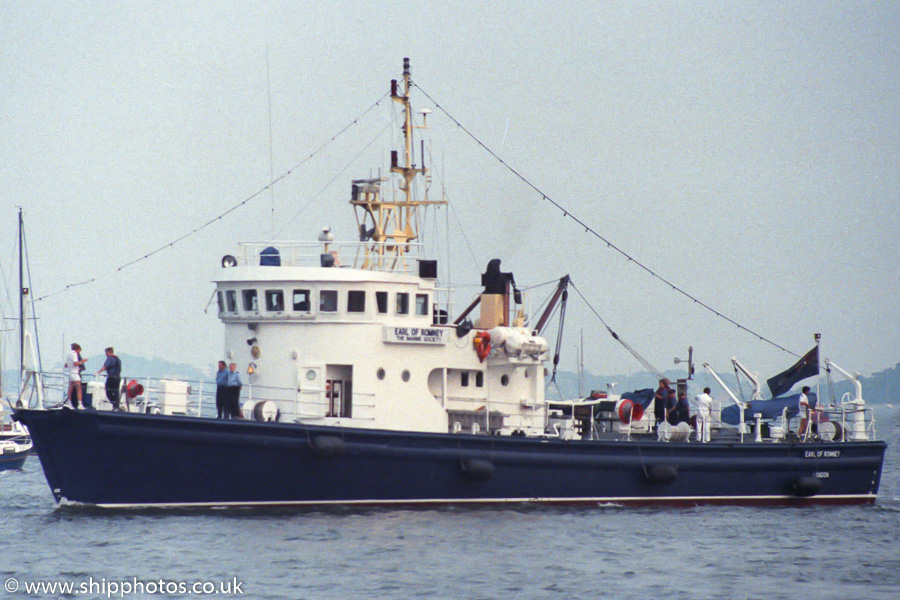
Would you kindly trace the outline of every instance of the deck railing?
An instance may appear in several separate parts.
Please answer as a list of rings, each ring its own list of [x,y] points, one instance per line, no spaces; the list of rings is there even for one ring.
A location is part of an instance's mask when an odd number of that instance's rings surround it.
[[[399,245],[395,242],[353,242],[336,241],[332,242],[251,242],[238,244],[239,251],[235,258],[239,266],[277,265],[282,266],[303,266],[310,267],[323,266],[323,260],[329,261],[331,266],[338,268],[342,267],[365,268],[378,271],[400,272],[413,274],[417,272],[419,258],[422,254],[423,244],[409,243]]]

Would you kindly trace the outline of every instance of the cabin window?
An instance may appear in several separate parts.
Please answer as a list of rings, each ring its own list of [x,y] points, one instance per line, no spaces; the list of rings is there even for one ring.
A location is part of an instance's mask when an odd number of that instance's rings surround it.
[[[401,374],[401,378],[404,382],[408,382],[410,379],[410,371],[408,370],[403,370]]]
[[[352,290],[348,292],[348,303],[347,308],[348,312],[357,313],[361,313],[365,312],[365,291],[360,291]]]
[[[500,381],[502,386],[506,387],[509,383],[509,376],[505,374],[503,376],[502,374]]]
[[[396,314],[409,314],[409,293],[397,293],[396,298]]]
[[[265,290],[265,297],[266,311],[271,312],[280,312],[284,311],[284,294],[282,290]]]
[[[225,308],[224,295],[222,291],[217,291],[217,300],[219,314],[225,312]]]
[[[379,368],[376,373],[377,378],[380,380],[384,380],[385,376],[386,376],[386,372],[384,368]]]
[[[242,291],[243,303],[243,308],[245,312],[258,312],[258,300],[257,291],[253,289]]]
[[[478,387],[483,387],[484,381],[484,373],[478,370],[475,374],[475,386]]]
[[[321,312],[336,312],[338,305],[338,295],[336,290],[322,290],[320,293],[320,306],[319,308]]]
[[[227,290],[225,293],[226,303],[226,307],[228,312],[233,313],[237,312],[236,290]]]
[[[428,316],[428,294],[417,294],[415,300],[415,314],[421,316]]]
[[[296,312],[300,312],[309,313],[311,305],[310,298],[310,291],[305,289],[295,289],[293,292],[292,304],[293,302],[293,310]]]
[[[388,311],[388,293],[383,291],[379,291],[375,293],[376,297],[376,301],[378,313],[382,314],[386,314]]]
[[[467,371],[462,371],[461,373],[460,382],[462,387],[468,387],[469,385],[469,372]]]

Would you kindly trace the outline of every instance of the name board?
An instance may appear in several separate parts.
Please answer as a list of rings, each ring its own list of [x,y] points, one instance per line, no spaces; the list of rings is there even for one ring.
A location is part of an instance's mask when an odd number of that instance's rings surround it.
[[[444,328],[391,327],[383,327],[383,340],[387,343],[439,344],[446,344],[445,336],[448,330]]]
[[[841,454],[840,450],[818,450],[814,451],[810,450],[806,450],[804,454],[804,458],[840,458]]]

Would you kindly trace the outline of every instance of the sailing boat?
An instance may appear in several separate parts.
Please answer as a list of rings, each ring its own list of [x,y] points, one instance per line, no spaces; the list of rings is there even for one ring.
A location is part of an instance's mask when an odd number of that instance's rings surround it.
[[[32,441],[26,428],[18,421],[9,419],[11,412],[7,410],[6,402],[8,401],[2,392],[2,379],[0,379],[0,471],[7,470],[18,470],[22,468],[32,448]],[[24,348],[24,342],[26,334],[24,330],[24,288],[22,284],[23,270],[23,220],[21,207],[19,213],[19,264],[20,286],[20,324],[22,336],[22,348]],[[2,371],[2,338],[0,338],[0,371]],[[20,361],[20,374],[24,374],[24,356]],[[18,394],[17,404],[21,407],[21,394]],[[8,407],[12,409],[12,403]]]

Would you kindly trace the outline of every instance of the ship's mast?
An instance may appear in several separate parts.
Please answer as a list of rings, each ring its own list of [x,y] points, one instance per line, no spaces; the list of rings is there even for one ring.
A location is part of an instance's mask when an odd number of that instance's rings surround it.
[[[391,80],[391,98],[403,106],[403,120],[404,154],[402,164],[396,150],[391,153],[391,172],[399,174],[402,180],[399,186],[401,194],[399,199],[385,199],[381,192],[381,178],[358,180],[353,181],[351,204],[357,209],[357,218],[360,229],[360,242],[372,242],[365,250],[365,257],[362,268],[381,270],[401,270],[405,268],[405,256],[410,250],[410,244],[419,238],[417,227],[417,209],[422,206],[437,204],[446,204],[445,200],[428,200],[426,188],[423,199],[414,199],[413,194],[413,182],[420,174],[427,178],[428,170],[424,164],[424,143],[420,153],[420,165],[414,164],[413,129],[427,129],[424,110],[422,125],[414,125],[410,100],[411,78],[409,59],[404,57],[403,80],[398,84],[397,80]]]

